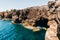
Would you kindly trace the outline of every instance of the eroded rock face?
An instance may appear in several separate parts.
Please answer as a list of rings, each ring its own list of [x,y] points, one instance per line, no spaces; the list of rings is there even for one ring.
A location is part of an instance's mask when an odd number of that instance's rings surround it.
[[[47,30],[45,38],[45,40],[59,40],[57,36],[57,26],[58,26],[56,22],[53,20],[51,21],[49,21],[48,24],[50,26]]]
[[[22,9],[22,10],[17,10],[15,9],[7,12],[0,12],[0,16],[3,19],[5,18],[6,19],[6,18],[9,18],[12,19],[15,23],[24,23],[27,20],[28,23],[29,23],[29,25],[32,25],[32,26],[42,26],[43,27],[42,25],[44,25],[44,27],[49,28],[47,29],[46,40],[50,40],[50,38],[51,36],[54,36],[54,37],[52,37],[52,39],[51,40],[54,39],[54,40],[58,40],[58,38],[57,38],[57,34],[60,35],[60,31],[59,30],[60,30],[60,27],[58,26],[60,24],[60,1],[59,0],[56,0],[56,1],[50,1],[48,2],[48,5],[43,5],[43,6],[35,6],[35,7],[30,7],[30,8]],[[53,38],[56,38],[56,39]],[[39,25],[39,24],[41,24]],[[57,29],[59,29],[57,30]],[[48,36],[50,36],[48,37]],[[54,20],[54,21],[53,21]],[[51,22],[50,21],[51,21]],[[34,23],[34,24],[33,24]],[[38,24],[38,25],[37,25]],[[52,33],[51,33],[52,32]],[[51,33],[51,34],[50,34]],[[60,37],[59,37],[60,38]]]

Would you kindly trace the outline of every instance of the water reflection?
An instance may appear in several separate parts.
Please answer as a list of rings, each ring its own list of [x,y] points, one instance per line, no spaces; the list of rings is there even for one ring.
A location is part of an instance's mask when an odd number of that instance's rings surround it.
[[[1,20],[0,21],[0,40],[44,40],[45,34],[45,30],[41,30],[37,32],[32,32],[34,31],[26,29],[20,24],[12,24],[11,25],[10,20],[5,21]]]

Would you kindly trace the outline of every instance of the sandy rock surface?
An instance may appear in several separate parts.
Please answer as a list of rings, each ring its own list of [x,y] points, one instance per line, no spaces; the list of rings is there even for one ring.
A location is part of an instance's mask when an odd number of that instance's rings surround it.
[[[59,40],[57,36],[57,23],[54,21],[49,21],[48,24],[50,27],[47,29],[45,37],[45,40]]]

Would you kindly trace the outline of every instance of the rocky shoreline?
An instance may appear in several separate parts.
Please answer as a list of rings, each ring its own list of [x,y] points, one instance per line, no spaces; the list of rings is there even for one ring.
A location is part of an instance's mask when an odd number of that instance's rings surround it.
[[[25,28],[30,28],[33,29],[33,31],[39,31],[39,29],[37,28],[37,26],[44,27],[47,28],[47,32],[46,32],[46,38],[45,38],[46,40],[59,40],[60,39],[60,36],[59,35],[60,35],[60,26],[59,25],[60,25],[60,0],[50,1],[48,2],[48,5],[43,5],[43,6],[34,6],[34,7],[29,7],[29,8],[26,8],[21,10],[16,10],[16,9],[10,10],[10,11],[0,12],[0,17],[2,20],[12,19],[12,22],[10,22],[14,24],[14,23],[23,23],[24,26],[25,26]],[[54,33],[51,33],[51,34],[57,35],[54,37],[54,36],[50,35],[50,33],[49,33],[50,31],[52,32],[51,30],[54,29],[53,31]],[[54,31],[56,31],[56,34],[54,34],[55,32]],[[52,36],[52,38],[51,39],[49,37],[51,37]],[[57,38],[57,39],[54,39],[54,38]],[[59,36],[57,37],[57,36]],[[54,20],[54,21],[53,20]],[[53,23],[53,24],[52,23]],[[56,26],[57,25],[57,26]],[[55,28],[55,29],[54,28]],[[49,34],[49,35],[48,35]],[[58,39],[59,38],[59,39]]]

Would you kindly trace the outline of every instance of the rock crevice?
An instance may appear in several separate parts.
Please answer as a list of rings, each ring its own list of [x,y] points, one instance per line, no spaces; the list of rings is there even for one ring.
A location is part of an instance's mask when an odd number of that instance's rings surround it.
[[[45,27],[45,28],[48,28],[46,33],[46,40],[58,40],[58,38],[60,39],[60,26],[59,25],[60,25],[60,0],[50,1],[48,2],[48,5],[43,5],[43,6],[35,6],[35,7],[30,7],[30,8],[22,9],[22,10],[16,10],[16,9],[10,11],[0,12],[0,18],[3,19],[3,20],[12,19],[12,21],[14,21],[13,23],[25,23],[26,25],[29,25],[33,27],[34,26],[34,29],[36,29],[37,26]],[[58,35],[58,38],[57,38],[57,35]],[[54,37],[52,35],[54,35]],[[54,39],[55,37],[56,39]],[[51,32],[51,35],[50,32]],[[55,32],[55,31],[57,31]],[[58,32],[56,33],[56,32]],[[53,21],[54,20],[54,21]],[[51,37],[52,37],[52,38]],[[51,38],[51,39],[50,39]]]

